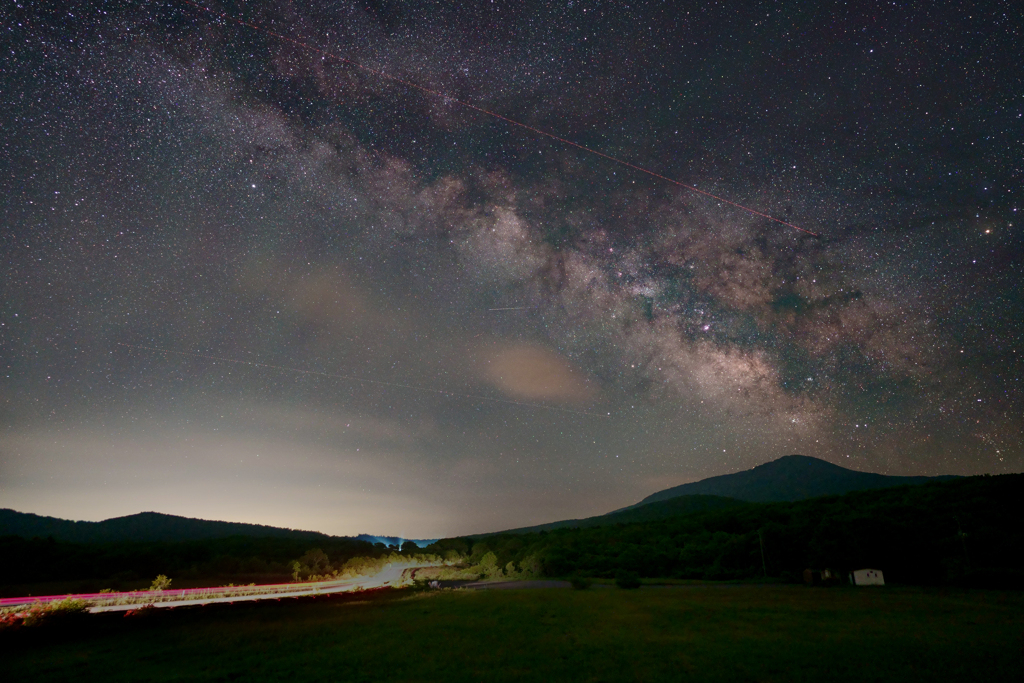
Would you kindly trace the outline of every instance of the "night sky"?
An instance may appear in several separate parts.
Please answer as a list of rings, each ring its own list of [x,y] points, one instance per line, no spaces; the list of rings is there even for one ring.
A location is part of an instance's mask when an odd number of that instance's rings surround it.
[[[609,512],[668,486],[745,469],[795,452],[856,469],[891,474],[992,474],[1024,470],[1024,62],[1022,12],[1011,3],[749,2],[218,2],[207,6],[263,28],[249,28],[181,1],[67,3],[4,0],[0,68],[0,507],[90,521],[144,511],[312,529],[337,534],[377,533],[419,538],[481,532]],[[347,64],[339,57],[443,93],[794,224],[816,237]]]

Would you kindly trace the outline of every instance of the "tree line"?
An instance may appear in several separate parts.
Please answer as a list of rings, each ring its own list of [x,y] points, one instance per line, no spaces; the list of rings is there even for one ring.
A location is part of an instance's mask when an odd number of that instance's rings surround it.
[[[235,537],[181,541],[90,543],[74,543],[45,538],[25,538],[17,536],[4,536],[0,541],[0,592],[9,592],[19,585],[49,582],[94,580],[104,582],[104,587],[119,589],[135,588],[138,582],[163,574],[178,580],[209,581],[287,581],[295,574],[295,562],[308,557],[312,540],[299,538]],[[349,561],[358,558],[365,564],[395,552],[385,546],[354,539],[328,538],[315,541],[318,551],[326,560],[312,569],[322,570],[326,567],[342,567]],[[300,567],[302,578],[312,575],[308,567]]]
[[[624,571],[644,577],[716,580],[768,578],[799,581],[804,569],[831,569],[842,572],[862,568],[882,569],[888,581],[911,584],[959,584],[1008,587],[1024,585],[1024,534],[1019,523],[1024,517],[1024,474],[972,477],[917,486],[859,492],[789,503],[748,503],[647,522],[469,538],[444,539],[426,548],[433,553],[455,550],[486,575],[490,566],[510,575],[523,571],[561,577],[577,575],[612,578]]]

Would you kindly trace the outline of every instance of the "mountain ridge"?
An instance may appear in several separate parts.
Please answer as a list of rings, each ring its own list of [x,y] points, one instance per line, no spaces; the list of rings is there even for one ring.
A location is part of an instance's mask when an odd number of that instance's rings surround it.
[[[600,515],[579,519],[561,520],[543,524],[472,535],[477,537],[505,534],[523,534],[567,528],[586,528],[623,523],[644,522],[752,503],[789,502],[827,496],[840,495],[855,491],[891,488],[959,478],[953,475],[933,476],[893,476],[851,470],[818,458],[793,454],[739,472],[717,476],[655,492],[635,504]]]
[[[811,456],[788,455],[743,471],[717,476],[655,492],[633,505],[590,518],[562,520],[544,524],[473,535],[484,536],[505,533],[518,534],[566,528],[582,528],[620,523],[648,521],[748,503],[787,502],[859,491],[914,485],[959,478],[955,476],[894,476],[855,471]],[[411,540],[422,547],[437,539],[403,539],[399,537],[362,534],[355,536],[332,536],[318,532],[251,524],[197,519],[154,512],[145,512],[94,522],[66,520],[2,508],[0,512],[0,536],[49,537],[64,541],[83,543],[204,540],[234,536],[303,539],[313,541],[340,538],[392,545]]]
[[[889,488],[959,478],[955,475],[927,476],[891,476],[848,469],[818,458],[796,454],[785,456],[740,472],[712,477],[662,490],[648,496],[637,503],[621,510],[634,509],[641,506],[686,495],[711,495],[728,497],[748,502],[788,502],[829,495],[839,495],[853,491]]]
[[[421,546],[431,541],[367,534],[352,536],[333,536],[319,532],[245,523],[198,519],[149,511],[95,522],[87,521],[76,521],[0,508],[0,536],[38,537],[78,543],[99,543],[131,541],[144,542],[167,542],[224,538],[235,536],[270,538],[304,539],[312,541],[342,538],[370,542],[391,542],[395,544],[405,540],[412,540]]]
[[[562,520],[554,522],[474,535],[469,537],[478,537],[502,534],[524,534],[566,528],[587,528],[621,523],[626,524],[659,520],[664,518],[745,505],[744,501],[720,496],[698,495],[686,495],[642,506],[632,506],[601,515],[578,519]]]

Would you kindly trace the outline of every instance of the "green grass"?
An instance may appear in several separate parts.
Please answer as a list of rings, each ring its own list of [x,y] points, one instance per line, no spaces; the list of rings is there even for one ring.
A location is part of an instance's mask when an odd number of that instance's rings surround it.
[[[1024,594],[1001,592],[944,592],[905,588],[857,589],[812,589],[788,586],[704,586],[576,591],[560,589],[402,594],[394,592],[364,601],[325,599],[180,610],[131,619],[110,615],[89,615],[67,623],[0,633],[0,661],[7,680],[200,681],[257,680],[312,681],[854,681],[1014,680],[1024,665]]]

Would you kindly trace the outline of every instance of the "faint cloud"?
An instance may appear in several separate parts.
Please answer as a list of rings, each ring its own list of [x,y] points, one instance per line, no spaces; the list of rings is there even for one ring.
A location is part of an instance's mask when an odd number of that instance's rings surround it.
[[[322,263],[318,265],[290,264],[280,260],[252,260],[239,269],[237,276],[240,289],[250,296],[264,298],[269,306],[321,328],[350,333],[357,330],[379,329],[383,327],[394,329],[402,323],[403,317],[395,315],[382,302],[376,301],[349,276],[340,266]]]
[[[482,378],[510,396],[521,399],[550,401],[566,403],[578,403],[593,400],[598,394],[596,387],[587,379],[582,371],[556,352],[540,346],[531,344],[512,344],[482,351],[479,369]]]

